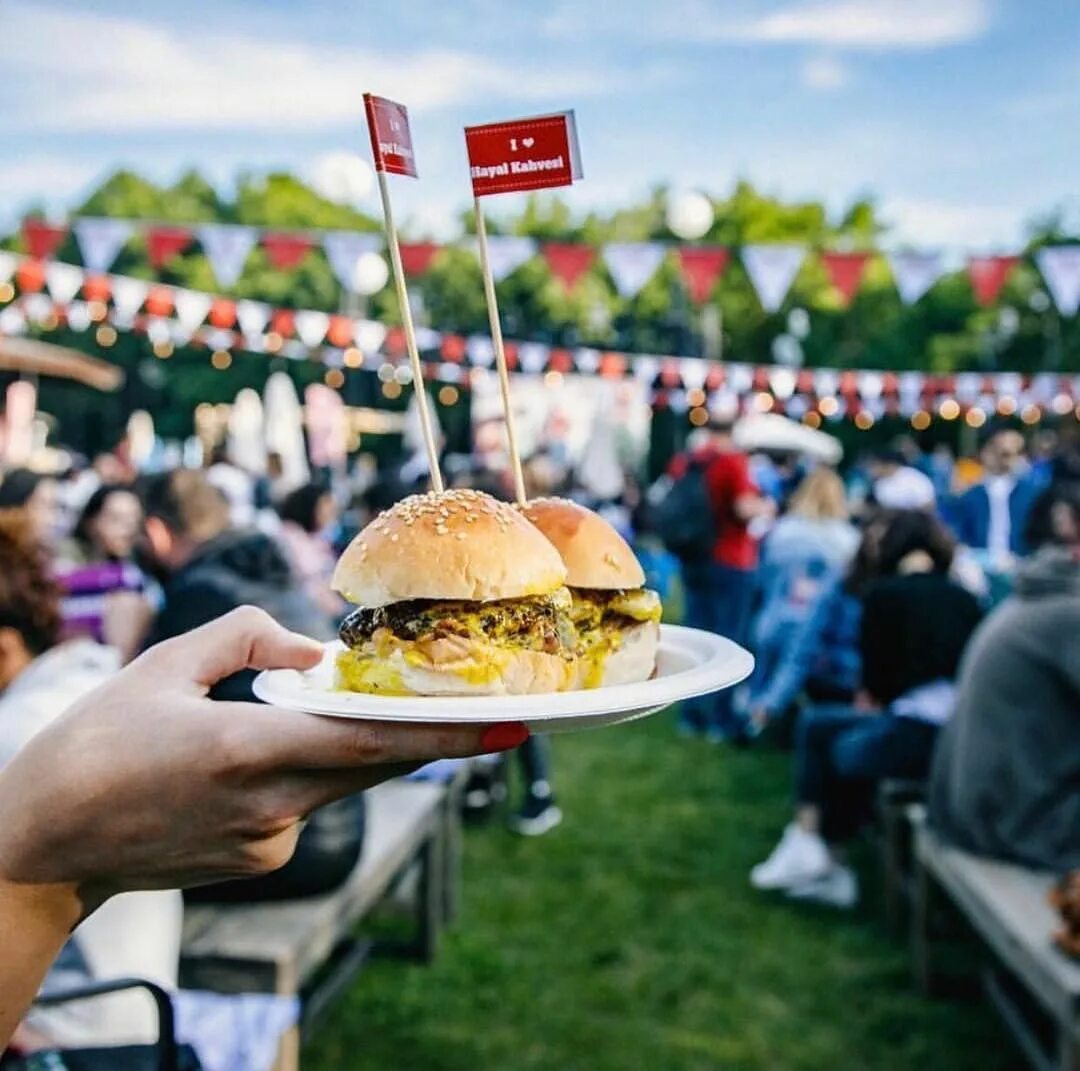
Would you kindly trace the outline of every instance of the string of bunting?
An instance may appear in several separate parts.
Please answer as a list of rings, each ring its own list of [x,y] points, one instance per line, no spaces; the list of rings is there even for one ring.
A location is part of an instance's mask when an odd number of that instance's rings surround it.
[[[249,255],[257,246],[263,249],[271,265],[281,270],[296,270],[309,255],[320,248],[339,283],[347,290],[353,289],[357,262],[363,254],[383,251],[386,242],[380,233],[342,230],[280,231],[244,225],[209,223],[182,225],[110,218],[79,217],[61,225],[30,217],[21,224],[22,245],[33,259],[53,258],[70,234],[74,238],[84,269],[97,275],[109,271],[127,242],[138,236],[144,241],[151,267],[160,271],[175,257],[199,246],[206,257],[220,287],[231,290],[242,274]],[[737,254],[765,311],[777,312],[811,250],[798,243],[750,243],[736,250],[718,246],[649,242],[612,242],[597,246],[575,243],[541,242],[526,237],[493,235],[488,239],[491,274],[498,283],[539,255],[568,292],[599,263],[603,264],[618,294],[626,300],[635,297],[672,254],[692,303],[706,302]],[[1080,245],[1061,245],[1038,248],[1032,257],[1060,314],[1072,317],[1080,310]],[[879,254],[886,258],[903,303],[916,303],[943,277],[959,266],[940,251],[896,251]],[[983,306],[993,306],[1021,257],[1015,254],[967,257],[964,263],[976,301]],[[819,257],[841,308],[849,307],[861,285],[873,252],[823,251]],[[426,241],[400,244],[404,273],[412,278],[426,273],[446,246]]]
[[[1017,415],[1034,424],[1046,413],[1080,415],[1080,375],[962,372],[955,375],[827,368],[794,369],[783,366],[712,362],[701,358],[555,347],[537,341],[505,342],[508,367],[519,373],[557,377],[573,374],[635,379],[644,385],[655,408],[688,413],[702,422],[710,408],[783,412],[809,422],[849,418],[864,427],[889,414],[927,421],[935,414],[947,419],[964,418],[975,427],[993,414]],[[371,320],[310,310],[292,310],[114,275],[89,275],[77,266],[0,252],[0,335],[20,335],[35,327],[50,331],[63,325],[78,332],[107,327],[144,333],[160,356],[180,345],[199,345],[221,354],[239,350],[299,360],[315,359],[330,369],[359,369],[387,373],[407,363],[404,330]],[[416,325],[416,341],[424,359],[424,378],[469,388],[472,372],[483,374],[494,365],[494,347],[489,335],[464,336]]]

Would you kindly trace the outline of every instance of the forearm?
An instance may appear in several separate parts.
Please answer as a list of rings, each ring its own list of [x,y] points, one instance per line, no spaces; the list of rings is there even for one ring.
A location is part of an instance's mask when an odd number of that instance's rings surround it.
[[[12,883],[0,877],[0,1050],[6,1044],[37,992],[43,978],[81,915],[81,907],[74,887],[55,885],[27,885]]]

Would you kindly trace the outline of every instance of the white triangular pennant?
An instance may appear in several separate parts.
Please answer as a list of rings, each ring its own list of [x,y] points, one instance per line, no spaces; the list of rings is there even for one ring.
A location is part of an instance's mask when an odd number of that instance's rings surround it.
[[[805,257],[805,248],[792,242],[743,246],[742,260],[763,308],[768,312],[776,312],[783,303]]]
[[[182,327],[189,335],[194,333],[204,322],[209,312],[213,302],[211,295],[202,292],[178,288],[174,291],[174,305],[176,318]]]
[[[130,221],[120,219],[84,217],[75,220],[72,227],[84,266],[90,273],[104,273],[110,269],[124,245],[133,232],[133,227]]]
[[[66,319],[68,327],[72,330],[81,332],[87,330],[92,322],[88,303],[84,301],[72,301],[66,309]]]
[[[632,358],[632,373],[639,382],[650,384],[654,381],[659,371],[660,363],[659,359],[650,355],[640,355]]]
[[[944,267],[943,258],[941,252],[923,252],[901,251],[888,254],[888,259],[902,302],[909,305],[917,301],[930,289],[943,273]]]
[[[323,236],[322,243],[327,260],[334,274],[344,289],[351,292],[356,289],[355,274],[358,260],[363,254],[378,251],[383,246],[383,240],[380,234],[349,231],[330,231]]]
[[[0,251],[0,284],[9,282],[14,274],[18,261],[17,255],[4,251]]]
[[[272,308],[269,304],[248,300],[241,300],[236,303],[237,322],[243,335],[253,337],[261,335],[265,330],[272,313]]]
[[[39,292],[26,295],[22,300],[23,310],[30,323],[41,324],[54,315],[54,304],[49,295]]]
[[[582,347],[574,350],[574,366],[578,372],[589,375],[594,374],[599,367],[601,356],[600,352],[594,348]]]
[[[27,324],[27,318],[22,309],[17,305],[10,305],[4,309],[0,311],[0,335],[20,335],[25,331]]]
[[[1060,313],[1065,316],[1074,316],[1080,308],[1080,245],[1045,247],[1037,251],[1035,255],[1036,261]]]
[[[699,389],[703,387],[708,371],[708,366],[706,362],[698,358],[684,358],[679,361],[680,374],[684,384],[689,389]]]
[[[313,348],[319,345],[324,341],[329,324],[329,315],[323,312],[314,310],[302,310],[295,314],[295,327],[297,335],[303,344],[309,348]]]
[[[123,325],[129,323],[140,310],[148,295],[150,287],[148,283],[142,280],[121,276],[112,276],[109,281],[111,294],[117,317]]]
[[[880,399],[884,386],[884,377],[877,371],[863,371],[857,375],[857,387],[859,395],[865,401]]]
[[[603,258],[618,292],[625,300],[635,297],[657,271],[666,254],[666,247],[659,243],[645,242],[641,243],[611,243],[603,246]]]
[[[466,354],[469,361],[473,366],[487,368],[491,366],[494,360],[494,347],[490,337],[481,335],[473,335],[466,339]]]
[[[529,342],[519,345],[518,355],[521,369],[527,373],[537,373],[542,371],[548,359],[549,347],[542,343]]]
[[[499,283],[538,252],[538,244],[534,239],[517,236],[490,236],[488,240],[488,263],[494,280]]]
[[[48,261],[45,267],[46,284],[53,299],[57,304],[66,305],[75,297],[83,285],[84,273],[82,269],[76,266],[56,261]]]
[[[233,287],[241,275],[247,258],[258,238],[258,233],[254,227],[235,225],[205,224],[196,228],[196,235],[220,286],[227,288]]]
[[[382,323],[372,320],[357,320],[355,324],[354,339],[356,344],[365,355],[374,354],[379,351],[386,337],[387,329]]]

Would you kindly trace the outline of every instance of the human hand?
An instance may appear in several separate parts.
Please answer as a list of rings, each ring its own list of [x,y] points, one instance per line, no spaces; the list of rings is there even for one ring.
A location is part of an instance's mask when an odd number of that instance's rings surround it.
[[[334,720],[256,704],[212,702],[206,696],[213,683],[244,668],[311,668],[321,659],[321,646],[287,631],[261,611],[245,607],[199,629],[151,649],[33,740],[0,775],[0,884],[75,888],[85,911],[120,890],[184,886],[267,872],[283,865],[292,855],[303,818],[317,807],[397,775],[423,761],[514,748],[529,735],[521,723],[492,726],[430,725]]]

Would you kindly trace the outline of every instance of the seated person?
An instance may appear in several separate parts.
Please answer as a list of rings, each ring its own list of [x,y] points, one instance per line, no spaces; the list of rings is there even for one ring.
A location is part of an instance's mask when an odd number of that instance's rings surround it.
[[[855,874],[840,860],[839,849],[870,818],[875,783],[889,777],[921,778],[927,775],[937,734],[951,713],[956,672],[963,650],[981,615],[975,597],[948,578],[954,546],[938,521],[925,511],[902,511],[893,515],[881,537],[878,579],[871,584],[865,596],[860,635],[862,689],[854,704],[808,708],[799,719],[796,747],[796,817],[769,858],[751,871],[751,883],[758,889],[782,890],[794,898],[813,900],[840,907],[852,907],[858,897]]]
[[[228,502],[200,470],[178,470],[151,478],[144,487],[145,532],[150,551],[163,583],[163,605],[151,632],[150,644],[189,631],[243,605],[258,606],[287,628],[314,639],[327,640],[336,636],[335,623],[316,605],[295,578],[278,542],[258,530],[232,527]],[[313,814],[304,829],[294,856],[285,867],[267,876],[204,887],[187,894],[191,898],[216,901],[286,899],[318,894],[337,887],[349,876],[359,858],[363,836],[363,798],[359,794],[331,805]],[[254,670],[233,675],[214,687],[211,698],[238,701],[251,701]]]
[[[1080,483],[1052,488],[1046,503],[1045,542],[1017,573],[1015,592],[988,618],[973,640],[958,681],[956,711],[941,740],[931,779],[930,822],[944,837],[967,850],[1039,868],[1063,871],[1080,867]]]
[[[30,524],[16,515],[0,519],[0,769],[33,737],[43,730],[72,704],[110,678],[120,668],[117,652],[85,639],[61,642],[60,591],[50,576],[49,562]],[[182,908],[180,894],[173,891],[127,893],[117,897],[83,922],[76,930],[46,982],[46,989],[135,976],[153,981],[169,989],[176,988]],[[74,1047],[151,1041],[156,1035],[156,1016],[143,997],[122,993],[89,1002],[33,1010],[16,1038],[23,1050],[45,1046]]]

